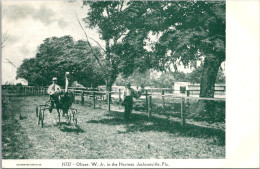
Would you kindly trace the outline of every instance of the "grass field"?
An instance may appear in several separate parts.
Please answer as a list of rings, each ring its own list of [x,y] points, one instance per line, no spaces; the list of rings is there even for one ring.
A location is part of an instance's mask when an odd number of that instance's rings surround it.
[[[36,106],[45,102],[49,98],[46,96],[31,96],[29,97],[13,97],[3,100],[2,121],[2,153],[3,159],[149,159],[153,158],[158,159],[189,159],[210,158],[214,159],[225,158],[225,122],[218,122],[210,124],[203,121],[195,121],[191,119],[187,120],[187,124],[185,130],[181,127],[179,118],[175,116],[171,116],[154,112],[153,117],[148,120],[146,112],[133,111],[132,118],[129,122],[124,121],[123,107],[113,104],[110,112],[107,111],[105,105],[97,104],[97,108],[93,109],[90,105],[86,104],[84,106],[74,103],[73,107],[77,108],[79,112],[78,117],[78,126],[68,125],[63,117],[60,125],[57,124],[57,113],[55,109],[52,113],[46,111],[45,116],[45,123],[43,128],[38,126],[35,111]]]

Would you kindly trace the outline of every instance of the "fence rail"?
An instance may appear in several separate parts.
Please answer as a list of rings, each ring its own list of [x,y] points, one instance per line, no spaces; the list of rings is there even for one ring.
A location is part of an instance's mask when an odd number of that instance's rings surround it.
[[[164,108],[165,106],[165,98],[169,97],[180,100],[181,108],[181,123],[184,127],[185,123],[185,108],[184,104],[187,99],[192,100],[196,100],[219,101],[224,101],[227,99],[223,98],[206,98],[190,96],[190,91],[188,90],[185,95],[178,95],[170,93],[165,93],[166,90],[162,89],[160,93],[158,92],[150,92],[152,91],[148,89],[140,96],[144,96],[144,99],[143,97],[139,100],[144,100],[145,97],[145,99],[146,111],[150,119],[152,116],[152,102],[153,98],[161,98],[163,103],[162,103]],[[86,89],[72,88],[71,87],[67,89],[73,93],[74,93],[74,97],[79,96],[80,96],[80,102],[83,106],[88,96],[93,99],[93,108],[96,108],[96,105],[97,99],[106,100],[107,100],[107,105],[108,111],[110,111],[112,102],[111,97],[115,97],[118,98],[119,102],[121,102],[123,97],[122,94],[123,94],[122,89],[119,88],[118,90],[109,92],[103,91],[98,91],[97,89],[91,88]],[[3,85],[2,86],[2,95],[11,97],[14,96],[19,96],[40,95],[47,95],[47,87],[41,87],[25,86]],[[221,90],[214,90],[217,91],[223,91]],[[158,87],[156,90],[159,91]],[[200,91],[198,90],[193,90],[196,91]]]

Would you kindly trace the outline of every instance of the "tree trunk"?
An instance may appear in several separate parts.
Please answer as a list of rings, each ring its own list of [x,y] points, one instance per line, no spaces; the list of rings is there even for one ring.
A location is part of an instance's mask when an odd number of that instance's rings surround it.
[[[108,94],[112,91],[112,86],[115,80],[107,80],[106,83],[106,98],[110,100],[111,103],[111,95]],[[109,96],[110,96],[110,97],[109,98]]]
[[[203,67],[203,71],[201,79],[200,88],[200,97],[206,97],[213,98],[214,96],[215,84],[218,71],[222,62],[222,60],[210,57],[206,57],[205,60]]]
[[[203,67],[203,69],[200,86],[200,97],[214,98],[215,84],[218,71],[223,60],[211,57],[206,57],[205,60]],[[206,121],[210,122],[214,121],[215,111],[215,102],[210,100],[200,100],[198,104],[198,107],[197,112],[203,116]]]

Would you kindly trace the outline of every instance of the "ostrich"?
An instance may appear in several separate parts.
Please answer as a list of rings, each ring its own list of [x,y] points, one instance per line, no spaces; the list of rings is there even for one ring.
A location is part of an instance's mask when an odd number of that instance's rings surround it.
[[[58,113],[59,123],[60,125],[60,112],[62,109],[63,115],[64,117],[66,114],[70,124],[72,119],[75,125],[77,125],[77,109],[73,108],[71,108],[71,106],[74,101],[74,96],[72,92],[68,91],[68,78],[69,72],[66,72],[65,75],[65,91],[59,91],[54,93],[51,101],[53,101],[55,105],[55,107],[52,107],[52,103],[51,105],[49,101],[44,104],[38,105],[36,108],[36,115],[38,118],[38,125],[42,124],[41,125],[43,128],[44,112],[46,110],[50,110],[50,108],[55,108],[56,108]],[[70,111],[68,110],[71,110],[71,114],[67,113]],[[51,111],[50,112],[51,114]]]
[[[63,114],[63,116],[67,115],[68,117],[68,111],[72,105],[72,104],[74,101],[74,96],[72,92],[68,91],[68,78],[69,72],[66,72],[65,75],[65,90],[64,92],[60,92],[59,95],[59,99],[55,102],[58,113],[59,121],[60,123],[60,110],[62,110]]]

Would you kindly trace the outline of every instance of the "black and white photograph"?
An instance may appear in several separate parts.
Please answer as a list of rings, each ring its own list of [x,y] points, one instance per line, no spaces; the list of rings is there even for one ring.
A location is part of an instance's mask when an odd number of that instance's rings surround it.
[[[227,119],[226,90],[227,85],[226,40],[226,1],[140,1],[56,0],[41,1],[25,0],[2,0],[1,72],[2,130],[2,163],[6,160],[19,160],[15,167],[44,167],[44,163],[23,163],[22,160],[73,160],[101,160],[118,159],[124,161],[114,162],[62,162],[57,167],[123,167],[174,167],[166,160],[197,159],[227,159]],[[145,159],[149,161],[134,162],[130,160],[140,160]]]

